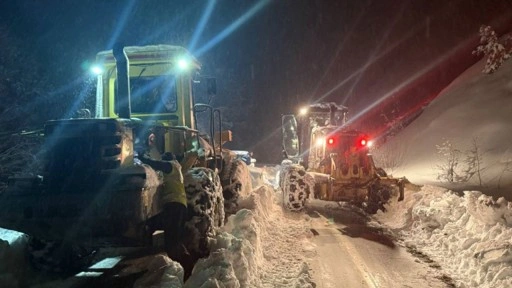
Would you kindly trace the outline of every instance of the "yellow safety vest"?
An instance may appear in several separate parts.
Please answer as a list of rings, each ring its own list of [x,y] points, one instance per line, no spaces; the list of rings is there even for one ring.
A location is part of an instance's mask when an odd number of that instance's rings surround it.
[[[170,162],[172,166],[172,170],[171,173],[163,173],[163,191],[161,199],[163,204],[173,202],[181,203],[187,207],[187,201],[185,189],[184,184],[184,180],[183,175],[181,170],[181,166],[177,160],[173,160],[168,162]]]

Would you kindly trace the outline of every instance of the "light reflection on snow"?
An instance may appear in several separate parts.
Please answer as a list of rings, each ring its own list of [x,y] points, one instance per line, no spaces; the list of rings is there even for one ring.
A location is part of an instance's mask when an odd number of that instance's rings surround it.
[[[3,240],[7,241],[10,244],[14,243],[17,240],[25,234],[17,231],[0,228],[0,239]]]
[[[122,256],[118,256],[116,257],[112,257],[106,258],[96,263],[88,268],[88,270],[94,270],[92,271],[83,271],[75,275],[77,277],[98,277],[102,275],[103,273],[101,270],[105,270],[113,268],[116,265],[124,258]],[[101,271],[93,271],[95,270],[99,270]]]
[[[101,261],[91,266],[90,269],[108,269],[112,268],[124,258],[121,256],[117,256],[119,257],[112,257],[104,259]]]
[[[77,277],[98,277],[102,275],[104,273],[102,272],[81,272],[75,275]]]

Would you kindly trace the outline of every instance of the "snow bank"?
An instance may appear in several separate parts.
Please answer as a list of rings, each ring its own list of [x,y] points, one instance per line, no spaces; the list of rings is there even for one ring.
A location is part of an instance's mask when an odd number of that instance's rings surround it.
[[[442,266],[457,282],[458,287],[512,287],[512,203],[507,201],[503,197],[496,200],[479,192],[473,191],[467,191],[461,196],[448,190],[432,186],[425,186],[418,191],[406,190],[405,200],[401,202],[394,202],[389,204],[387,213],[380,212],[374,217],[380,222],[398,232],[406,246],[414,247],[426,254]]]
[[[281,167],[280,165],[276,165],[270,166],[265,165],[260,167],[255,167],[249,166],[249,170],[251,175],[252,185],[254,187],[258,187],[262,185],[269,185],[274,188],[278,188],[278,177],[279,171]]]
[[[270,186],[264,184],[255,189],[251,195],[240,203],[242,209],[229,217],[228,221],[213,243],[213,251],[209,257],[198,262],[184,287],[313,287],[307,263],[304,255],[306,239],[311,236],[309,231],[301,224],[302,222],[287,218],[280,207],[275,203],[274,192]]]
[[[28,238],[25,234],[10,230],[0,228],[0,286],[6,285],[2,287],[17,287],[19,279],[23,274],[26,264],[24,253],[28,239]]]
[[[184,271],[180,264],[172,260],[164,254],[160,254],[148,257],[148,259],[139,259],[138,263],[134,263],[120,272],[120,276],[139,272],[143,271],[147,271],[142,277],[136,280],[133,286],[135,288],[157,288],[161,287],[172,288],[178,288],[183,286]]]

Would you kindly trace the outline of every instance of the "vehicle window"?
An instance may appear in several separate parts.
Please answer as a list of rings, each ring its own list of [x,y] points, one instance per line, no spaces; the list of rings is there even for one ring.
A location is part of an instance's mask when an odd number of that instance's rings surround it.
[[[173,75],[159,75],[157,76],[143,76],[130,78],[130,86],[131,112],[137,114],[148,114],[169,113],[176,112],[177,108],[177,100],[176,77]]]

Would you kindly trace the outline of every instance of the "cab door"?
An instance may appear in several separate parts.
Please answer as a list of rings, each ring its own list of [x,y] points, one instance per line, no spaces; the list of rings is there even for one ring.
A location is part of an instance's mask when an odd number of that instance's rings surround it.
[[[286,159],[293,159],[298,158],[300,154],[299,139],[297,128],[297,121],[294,115],[287,114],[282,116],[282,135],[283,137],[282,142],[283,154]]]

